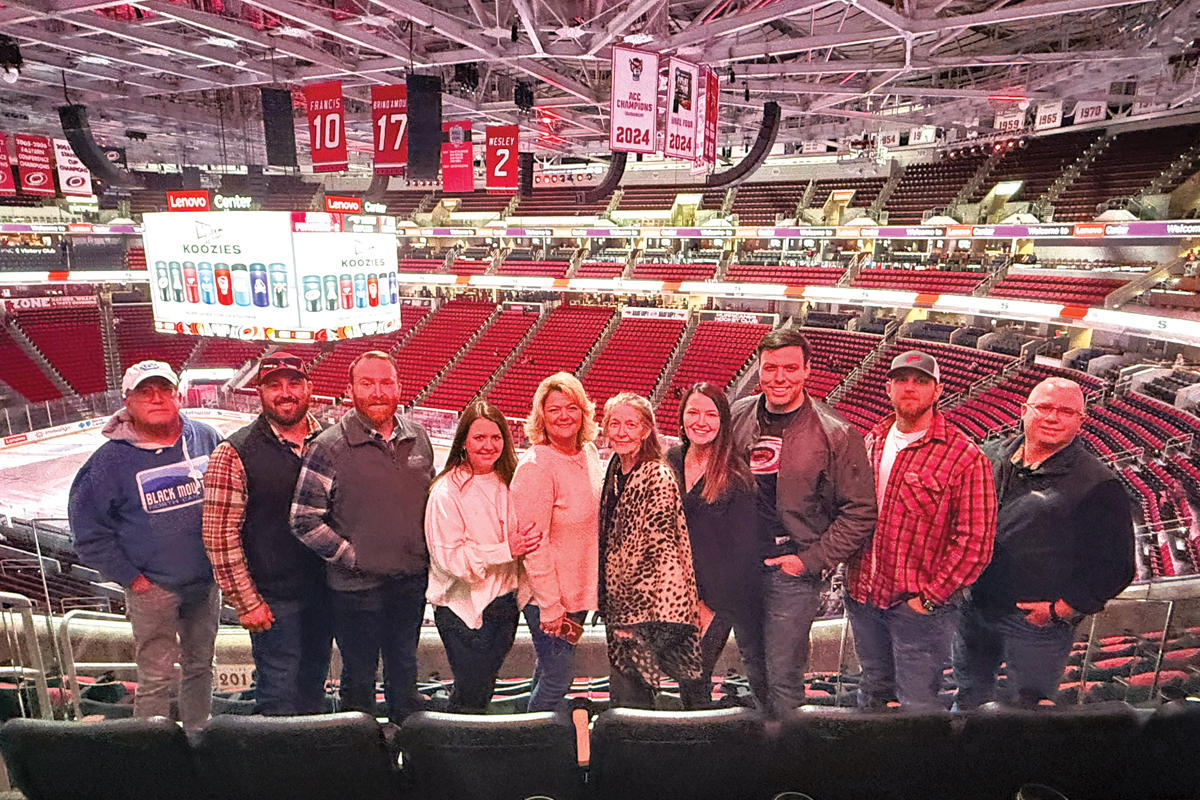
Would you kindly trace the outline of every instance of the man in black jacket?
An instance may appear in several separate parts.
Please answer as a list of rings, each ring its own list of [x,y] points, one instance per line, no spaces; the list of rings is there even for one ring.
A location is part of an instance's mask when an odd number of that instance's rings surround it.
[[[972,589],[955,644],[954,661],[958,708],[972,708],[993,699],[997,671],[1002,661],[1007,663],[1007,703],[1030,706],[1055,697],[1079,620],[1098,611],[1129,584],[1134,575],[1134,535],[1129,500],[1117,475],[1084,448],[1077,437],[1086,412],[1080,385],[1063,378],[1048,378],[1034,388],[1022,410],[1023,434],[984,450],[992,461],[998,505],[994,557]]]
[[[262,359],[256,383],[263,411],[253,423],[237,431],[215,449],[210,459],[203,511],[203,540],[226,602],[233,606],[243,627],[249,631],[256,670],[256,708],[264,715],[315,714],[323,709],[332,638],[330,603],[321,559],[291,535],[290,508],[304,453],[322,427],[310,413],[311,387],[300,358],[280,351]]]

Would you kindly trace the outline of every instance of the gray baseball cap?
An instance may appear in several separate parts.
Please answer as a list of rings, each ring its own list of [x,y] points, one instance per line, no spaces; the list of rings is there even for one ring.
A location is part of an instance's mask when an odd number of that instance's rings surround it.
[[[912,350],[900,354],[893,359],[888,374],[889,378],[902,369],[912,369],[923,373],[931,377],[936,381],[940,383],[940,370],[935,359],[928,354],[917,350]]]

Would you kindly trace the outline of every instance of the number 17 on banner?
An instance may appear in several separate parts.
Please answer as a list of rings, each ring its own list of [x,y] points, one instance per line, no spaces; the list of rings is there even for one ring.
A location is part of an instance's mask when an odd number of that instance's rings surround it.
[[[406,165],[408,132],[407,123],[407,88],[405,84],[372,86],[371,91],[372,124],[374,147],[374,173],[384,175],[403,174]]]

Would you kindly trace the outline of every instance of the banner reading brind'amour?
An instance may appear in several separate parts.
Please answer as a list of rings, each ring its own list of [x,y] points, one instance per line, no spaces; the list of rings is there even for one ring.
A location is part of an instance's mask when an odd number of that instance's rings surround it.
[[[656,149],[658,106],[658,84],[659,58],[658,54],[615,45],[612,49],[612,91],[610,115],[610,150],[641,153],[654,153]]]
[[[313,171],[318,173],[342,171],[348,168],[347,145],[345,135],[345,119],[342,86],[340,80],[306,86],[304,90],[307,106],[307,113]]]
[[[374,173],[382,175],[402,175],[406,167],[408,130],[407,119],[407,87],[403,84],[371,86],[372,127],[374,146]]]

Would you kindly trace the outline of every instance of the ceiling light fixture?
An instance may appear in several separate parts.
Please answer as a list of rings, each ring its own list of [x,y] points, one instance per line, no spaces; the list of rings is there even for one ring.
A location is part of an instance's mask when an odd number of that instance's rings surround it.
[[[623,41],[627,44],[633,45],[635,46],[647,44],[654,41],[653,35],[641,31],[640,33],[630,34],[623,37]]]

